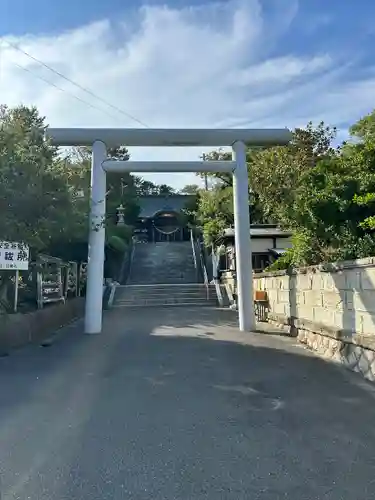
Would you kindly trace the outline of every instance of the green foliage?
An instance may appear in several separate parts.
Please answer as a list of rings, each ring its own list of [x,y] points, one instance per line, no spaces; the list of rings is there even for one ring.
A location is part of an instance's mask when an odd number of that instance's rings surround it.
[[[375,110],[366,116],[361,119],[349,129],[352,136],[359,139],[364,142],[368,144],[374,144],[375,138]]]
[[[182,218],[181,223],[184,225],[192,227],[198,225],[197,218],[197,213],[199,204],[200,194],[199,190],[193,198],[189,196],[186,202],[184,207],[181,211]]]
[[[375,254],[375,110],[351,127],[352,140],[338,148],[332,146],[337,129],[328,127],[323,122],[314,127],[311,122],[304,128],[295,130],[290,144],[284,147],[262,148],[249,148],[247,152],[249,179],[249,207],[252,222],[264,223],[273,221],[294,231],[293,247],[272,265],[272,269],[313,264],[324,261],[355,258]],[[21,240],[30,245],[33,252],[42,251],[62,255],[83,254],[87,244],[91,159],[91,148],[73,148],[64,159],[44,138],[45,124],[37,109],[20,106],[13,108],[2,106],[0,110],[0,233],[2,239]],[[167,185],[159,185],[127,173],[107,175],[107,217],[105,222],[108,247],[117,252],[123,252],[131,238],[132,228],[139,215],[139,195],[172,195],[175,190]],[[184,208],[184,217],[187,223],[201,227],[207,245],[211,245],[234,222],[233,213],[232,175],[228,173],[209,174],[210,190],[201,190],[198,185],[187,185],[180,192],[198,195]],[[108,151],[110,157],[120,160],[129,160],[129,154],[125,145]],[[231,152],[218,150],[205,155],[205,160],[231,160]],[[116,226],[118,205],[123,205],[126,226]]]
[[[223,187],[219,185],[210,191],[200,191],[197,210],[196,213],[196,219],[199,225],[202,227],[205,244],[210,245],[223,233],[224,229],[232,225],[234,221],[233,214],[233,193],[231,187]]]
[[[304,234],[304,244],[294,241],[292,263],[296,266],[328,261],[361,258],[375,253],[375,241],[374,237],[375,219],[375,143],[373,139],[373,126],[374,115],[372,114],[352,127],[352,131],[361,138],[360,142],[345,145],[342,149],[334,150],[327,148],[325,153],[317,157],[317,161],[314,167],[306,171],[300,176],[295,188],[292,202],[287,210],[284,210],[285,218],[298,234]]]
[[[18,241],[22,240],[30,245],[32,249],[45,251],[53,240],[64,238],[68,240],[79,238],[87,216],[82,209],[87,207],[77,196],[73,184],[76,174],[67,172],[61,159],[57,154],[57,150],[44,140],[45,127],[43,118],[39,116],[37,109],[21,106],[11,109],[3,106],[0,110],[0,232],[1,238]]]
[[[294,260],[293,258],[294,254],[292,249],[288,249],[287,251],[271,264],[265,269],[265,272],[272,271],[285,270],[289,268],[294,265]]]
[[[171,195],[175,193],[175,191],[172,187],[165,184],[158,185],[153,183],[154,182],[149,181],[135,175],[134,180],[134,185],[138,196],[162,195],[165,196]]]
[[[375,228],[375,216],[368,216],[370,217],[366,217],[358,226],[365,230],[374,230]]]
[[[189,184],[185,186],[181,189],[179,193],[181,194],[192,195],[196,194],[200,191],[200,187],[196,184]]]
[[[269,268],[277,269],[342,259],[351,259],[375,254],[375,111],[361,120],[350,129],[355,139],[336,149],[332,144],[336,136],[336,129],[328,127],[322,122],[315,128],[311,122],[303,129],[295,129],[293,139],[288,146],[263,149],[249,149],[247,155],[250,190],[249,196],[252,222],[275,222],[294,231],[293,246]],[[200,196],[196,216],[209,242],[233,222],[230,196],[232,181],[230,174],[213,174],[214,187],[206,197]],[[227,160],[231,157],[230,153],[219,150],[206,155],[206,159]]]
[[[282,270],[291,267],[302,267],[310,264],[319,262],[321,260],[321,256],[319,252],[319,248],[317,240],[312,237],[310,232],[303,230],[295,232],[292,238],[292,247],[286,250],[287,251],[266,269],[268,270]]]
[[[21,105],[13,108],[0,105],[0,239],[14,241],[22,241],[30,246],[32,259],[39,251],[69,260],[87,260],[87,242],[89,214],[91,163],[91,147],[72,148],[64,158],[45,138],[46,123],[36,108]],[[142,194],[141,187],[148,182],[125,173],[119,175],[111,173],[107,175],[107,217],[105,221],[108,247],[115,251],[123,253],[132,235],[132,227],[139,214],[138,196]],[[0,273],[0,310],[5,309],[1,305],[7,302],[9,279],[9,273]],[[109,157],[119,160],[129,160],[129,154],[125,145],[107,150]],[[147,187],[158,194],[170,194],[175,191],[167,185],[157,186],[149,182]],[[121,203],[124,208],[126,227],[117,227],[117,208]]]
[[[197,206],[195,212],[195,216],[196,224],[202,228],[203,233],[206,244],[210,245],[221,235],[225,229],[234,224],[233,203],[233,176],[229,173],[211,173],[207,176],[212,180],[212,187],[207,191],[202,189],[198,191]],[[271,218],[266,216],[260,201],[258,193],[250,188],[249,195],[249,210],[252,223],[265,223],[272,222]],[[232,157],[230,152],[219,150],[211,152],[205,155],[204,159],[208,161],[229,161]],[[250,166],[250,162],[253,151],[249,150],[247,155],[249,168],[249,184],[252,188],[252,182]],[[203,178],[205,174],[197,174]]]
[[[164,184],[162,184],[157,187],[159,196],[160,195],[164,195],[166,196],[174,194],[175,192],[174,188],[171,187],[171,186]]]
[[[0,113],[0,234],[2,239],[22,241],[30,245],[33,253],[41,251],[63,257],[72,253],[67,247],[77,248],[76,253],[82,254],[82,249],[86,247],[88,230],[91,159],[91,149],[86,147],[74,148],[64,158],[59,155],[57,149],[53,147],[44,139],[45,126],[43,117],[39,116],[37,109],[20,106],[12,109],[2,105]],[[139,213],[136,188],[133,177],[128,173],[120,176],[109,174],[107,179],[108,189],[107,203],[108,213],[106,224],[109,236],[122,231],[125,242],[131,237],[130,227],[116,229],[116,209],[121,202],[124,206],[126,222],[130,225],[134,223]],[[111,158],[128,160],[129,155],[125,147],[108,150]]]
[[[115,236],[122,239],[126,242],[130,242],[132,235],[132,227],[127,225],[123,226],[111,225],[106,230],[106,237],[109,238],[113,236]]]
[[[119,253],[124,253],[127,248],[127,243],[121,238],[115,235],[111,235],[113,236],[110,236],[107,243],[110,248],[115,251]]]
[[[248,156],[251,187],[258,197],[258,202],[267,218],[287,227],[295,227],[294,203],[297,197],[296,190],[305,184],[303,176],[316,167],[318,162],[325,159],[334,157],[336,152],[331,145],[337,130],[327,127],[321,122],[315,129],[310,122],[305,129],[295,129],[290,145],[252,151]]]

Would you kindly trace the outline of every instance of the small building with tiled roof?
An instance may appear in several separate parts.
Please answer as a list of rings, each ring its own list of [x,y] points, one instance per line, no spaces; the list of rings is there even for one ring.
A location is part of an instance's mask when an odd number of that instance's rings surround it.
[[[281,229],[277,224],[251,224],[250,229],[252,256],[252,267],[254,272],[261,272],[288,249],[292,246],[292,232]],[[234,228],[229,228],[224,231],[223,235],[219,238],[215,244],[216,248],[221,247],[220,258],[220,270],[225,271],[235,271],[235,232]]]

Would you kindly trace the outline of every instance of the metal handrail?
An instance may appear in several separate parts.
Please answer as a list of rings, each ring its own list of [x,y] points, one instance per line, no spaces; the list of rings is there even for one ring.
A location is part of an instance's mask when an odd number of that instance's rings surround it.
[[[193,234],[193,230],[191,228],[190,232],[190,236],[193,256],[195,268],[198,272],[197,246],[198,248],[199,262],[201,272],[202,272],[205,288],[206,286],[206,297],[209,301],[209,282],[207,270],[201,246],[199,240],[194,238]]]
[[[194,239],[193,235],[193,231],[194,230],[190,229],[190,237],[192,248],[192,252],[193,256],[194,264],[195,269],[197,270],[197,263],[196,252]]]

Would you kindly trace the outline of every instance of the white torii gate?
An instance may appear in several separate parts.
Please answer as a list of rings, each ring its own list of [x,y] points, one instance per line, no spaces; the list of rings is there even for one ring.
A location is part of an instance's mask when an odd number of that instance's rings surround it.
[[[49,128],[45,134],[55,146],[92,146],[91,196],[90,222],[85,315],[85,332],[91,334],[100,333],[102,329],[102,301],[105,249],[106,179],[106,172],[233,172],[233,188],[237,279],[239,326],[241,331],[252,331],[255,327],[253,300],[249,205],[248,194],[248,176],[246,160],[246,146],[270,146],[287,144],[293,135],[286,129],[116,129],[77,128]],[[232,146],[233,161],[194,161],[152,162],[120,161],[107,159],[107,148],[121,145],[132,146],[190,147],[194,146],[205,147],[217,147]]]

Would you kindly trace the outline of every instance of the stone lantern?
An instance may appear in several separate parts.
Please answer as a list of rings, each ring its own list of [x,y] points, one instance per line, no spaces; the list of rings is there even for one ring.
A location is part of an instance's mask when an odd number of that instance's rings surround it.
[[[117,207],[117,226],[125,226],[124,213],[124,208],[122,204],[121,203],[119,207]]]

